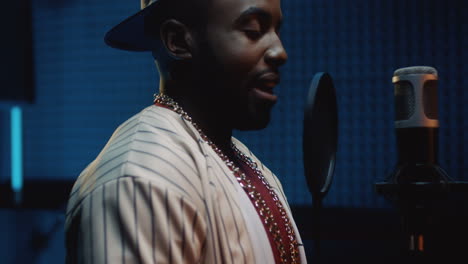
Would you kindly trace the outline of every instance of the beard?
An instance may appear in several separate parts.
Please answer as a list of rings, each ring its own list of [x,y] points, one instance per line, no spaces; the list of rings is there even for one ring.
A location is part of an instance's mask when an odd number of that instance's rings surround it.
[[[191,64],[195,84],[192,91],[192,99],[197,100],[200,108],[207,114],[218,120],[232,129],[245,130],[257,130],[265,128],[268,124],[270,120],[271,112],[274,103],[262,100],[255,96],[253,89],[253,82],[254,76],[251,69],[240,63],[237,64],[217,56],[215,52],[215,47],[212,47],[207,39],[198,34],[197,41],[197,50]]]

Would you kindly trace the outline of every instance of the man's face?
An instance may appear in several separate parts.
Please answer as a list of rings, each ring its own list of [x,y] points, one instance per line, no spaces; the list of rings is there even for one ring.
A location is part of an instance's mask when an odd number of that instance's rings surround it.
[[[286,62],[287,56],[280,39],[279,32],[282,19],[280,0],[212,0],[208,12],[206,30],[202,34],[198,52],[194,54],[194,59],[199,65],[199,74],[205,76],[207,85],[202,88],[202,94],[206,94],[217,109],[212,109],[224,114],[228,121],[233,123],[235,129],[247,130],[264,128],[269,122],[271,109],[278,97],[273,93],[273,89],[279,82],[279,73],[278,68]]]

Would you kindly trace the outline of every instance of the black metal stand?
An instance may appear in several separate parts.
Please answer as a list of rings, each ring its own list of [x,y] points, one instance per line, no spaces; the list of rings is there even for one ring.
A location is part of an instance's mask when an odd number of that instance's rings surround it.
[[[376,191],[394,204],[397,209],[401,219],[402,237],[401,251],[402,263],[455,263],[450,260],[455,255],[451,253],[443,246],[452,247],[454,252],[456,248],[446,243],[455,243],[455,238],[450,241],[442,241],[450,239],[458,234],[447,234],[443,228],[451,222],[443,219],[448,215],[446,208],[450,208],[450,198],[455,194],[468,194],[468,182],[456,181],[448,181],[435,183],[427,182],[415,182],[400,184],[389,182],[380,182],[375,184]],[[452,232],[456,232],[456,230],[446,228]]]
[[[318,263],[322,263],[321,260],[321,237],[320,235],[322,226],[321,223],[322,203],[322,199],[314,199],[313,202],[313,208],[312,212],[313,220],[314,240],[315,262]]]

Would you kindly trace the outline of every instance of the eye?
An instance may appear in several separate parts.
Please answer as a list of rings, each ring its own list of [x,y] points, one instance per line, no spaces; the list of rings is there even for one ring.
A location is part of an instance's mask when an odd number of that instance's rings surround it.
[[[255,18],[251,18],[251,19],[245,21],[240,27],[240,29],[247,37],[248,38],[252,40],[257,40],[263,36],[264,32],[264,25],[259,20]]]
[[[245,29],[243,30],[246,36],[250,39],[255,40],[259,39],[262,36],[262,32],[259,30],[249,29]]]

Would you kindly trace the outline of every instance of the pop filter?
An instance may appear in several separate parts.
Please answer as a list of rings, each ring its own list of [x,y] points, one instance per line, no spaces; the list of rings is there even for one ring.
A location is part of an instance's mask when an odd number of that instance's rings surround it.
[[[322,200],[327,193],[332,182],[335,165],[337,147],[338,129],[338,122],[336,94],[331,76],[328,73],[320,72],[315,74],[311,82],[304,112],[303,135],[303,157],[305,176],[309,190],[313,199],[313,223],[315,231],[313,235],[315,239],[316,262],[320,263],[320,223],[320,213],[322,205]]]
[[[327,193],[332,182],[335,164],[338,136],[338,120],[336,94],[331,76],[328,73],[320,72],[315,74],[310,86],[304,113],[303,142],[303,158],[306,180],[315,205],[319,205],[321,201]]]

